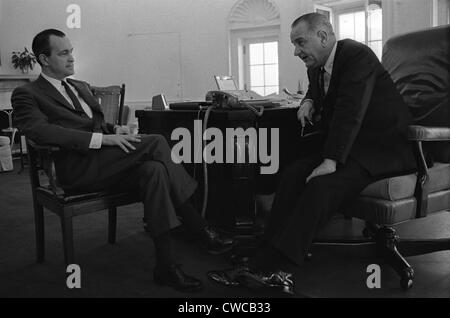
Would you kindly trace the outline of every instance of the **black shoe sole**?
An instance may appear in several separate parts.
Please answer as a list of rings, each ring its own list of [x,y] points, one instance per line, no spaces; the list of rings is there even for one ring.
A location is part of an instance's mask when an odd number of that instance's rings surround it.
[[[272,285],[261,282],[257,280],[246,277],[241,277],[239,281],[240,285],[245,287],[251,290],[256,291],[278,292],[279,292],[290,295],[294,295],[294,292],[288,291],[285,286],[279,285]]]
[[[234,281],[231,283],[227,284],[223,283],[218,280],[214,278],[209,274],[207,274],[208,279],[218,285],[224,287],[228,288],[232,288],[241,287],[240,283],[236,281]]]

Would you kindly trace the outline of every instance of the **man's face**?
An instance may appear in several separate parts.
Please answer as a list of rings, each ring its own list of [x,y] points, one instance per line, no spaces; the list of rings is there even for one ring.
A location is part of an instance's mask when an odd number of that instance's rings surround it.
[[[51,35],[49,39],[50,51],[50,56],[45,56],[42,61],[48,72],[52,76],[57,79],[62,79],[66,77],[74,74],[74,59],[72,55],[73,49],[72,45],[67,37],[60,37]]]
[[[318,32],[310,31],[308,25],[303,22],[299,22],[291,31],[291,41],[295,48],[294,55],[299,57],[305,64],[307,68],[313,68],[324,65],[327,52],[326,44],[326,40],[319,36]]]

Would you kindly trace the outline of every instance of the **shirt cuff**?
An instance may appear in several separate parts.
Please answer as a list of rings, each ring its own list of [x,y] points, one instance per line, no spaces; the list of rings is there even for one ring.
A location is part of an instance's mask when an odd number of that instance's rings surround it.
[[[102,140],[103,134],[101,133],[93,133],[92,136],[89,147],[91,149],[100,149],[102,144]]]

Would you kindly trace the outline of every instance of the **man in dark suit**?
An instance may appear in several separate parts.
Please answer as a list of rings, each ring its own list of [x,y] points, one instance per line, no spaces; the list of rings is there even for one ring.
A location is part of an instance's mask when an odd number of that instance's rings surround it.
[[[320,129],[322,134],[316,136],[319,151],[314,151],[286,168],[282,175],[272,207],[270,218],[266,227],[263,243],[249,263],[230,270],[209,272],[209,278],[223,284],[282,288],[293,291],[292,275],[280,270],[287,262],[302,263],[319,228],[347,202],[353,199],[370,183],[385,176],[415,169],[415,161],[405,133],[411,118],[408,110],[390,77],[369,47],[351,40],[336,41],[332,27],[325,16],[315,13],[302,16],[292,23],[291,40],[295,48],[295,53],[308,67],[309,88],[305,98],[302,102],[297,115],[303,127],[309,123]]]
[[[66,78],[74,74],[74,61],[71,42],[61,31],[50,29],[36,35],[32,45],[33,51],[42,69],[42,73],[36,81],[16,89],[11,97],[15,115],[15,122],[27,138],[44,145],[55,145],[61,147],[55,158],[55,164],[58,180],[66,192],[80,192],[104,190],[137,189],[144,204],[144,216],[155,245],[157,263],[154,269],[154,280],[161,285],[167,285],[183,291],[193,291],[201,289],[202,285],[201,281],[184,273],[177,264],[172,251],[169,230],[179,225],[177,214],[182,217],[183,223],[199,237],[211,253],[221,253],[231,248],[233,243],[232,239],[222,236],[204,221],[189,200],[198,185],[187,173],[182,166],[173,162],[171,156],[171,150],[166,140],[160,135],[139,136],[130,134],[128,127],[105,123],[103,114],[87,83]]]

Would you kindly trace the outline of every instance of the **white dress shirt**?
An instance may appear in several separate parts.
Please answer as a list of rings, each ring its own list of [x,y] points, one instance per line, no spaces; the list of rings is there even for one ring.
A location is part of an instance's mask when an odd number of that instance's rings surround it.
[[[333,67],[337,45],[337,41],[336,41],[330,54],[324,66],[325,71],[324,74],[324,89],[326,95],[327,93],[329,88]],[[313,102],[313,100],[311,99],[305,99],[301,101],[300,107],[304,102],[308,101]]]
[[[60,80],[55,79],[50,77],[43,73],[40,75],[56,88],[59,93],[65,98],[70,105],[75,108],[70,98]],[[77,90],[70,88],[70,83],[68,83],[69,87],[78,99],[84,111],[89,118],[93,117],[92,109],[90,107],[83,99],[79,94]],[[90,143],[89,148],[93,149],[97,149],[101,148],[102,142],[102,137],[103,139],[102,133],[93,133]]]
[[[333,67],[336,51],[337,46],[337,42],[336,42],[324,66],[325,71],[324,74],[324,85],[325,95],[328,91],[328,90],[331,78]]]

